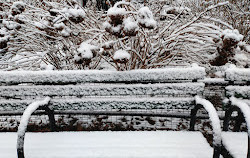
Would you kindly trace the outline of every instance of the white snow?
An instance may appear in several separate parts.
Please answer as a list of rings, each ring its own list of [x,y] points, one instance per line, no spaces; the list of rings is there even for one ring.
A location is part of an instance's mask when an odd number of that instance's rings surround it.
[[[68,27],[65,27],[61,32],[62,36],[67,37],[71,35],[69,34],[73,31]]]
[[[145,25],[148,28],[155,28],[157,24],[157,22],[155,21],[152,13],[148,7],[143,7],[139,9],[138,14],[138,21],[141,25]]]
[[[211,122],[213,129],[213,144],[218,145],[220,146],[221,144],[221,134],[222,130],[221,132],[220,120],[217,113],[215,108],[214,108],[213,104],[208,101],[208,100],[200,98],[201,97],[197,96],[195,97],[196,103],[197,104],[201,104],[205,108],[209,115],[209,118]]]
[[[58,23],[56,23],[55,22],[54,27],[58,29],[62,29],[66,27],[66,25],[62,22]]]
[[[17,149],[19,149],[23,148],[23,146],[26,128],[27,128],[28,122],[30,118],[30,117],[35,110],[40,106],[47,105],[50,100],[49,96],[48,98],[47,96],[44,100],[40,101],[36,101],[30,104],[25,110],[21,118],[20,125],[19,123],[17,135],[18,135],[17,145]]]
[[[80,46],[77,50],[77,52],[81,54],[80,57],[85,59],[89,59],[93,58],[93,53],[91,52],[95,49],[98,49],[98,47],[90,44],[86,42],[82,42]]]
[[[107,12],[107,15],[110,16],[114,16],[121,15],[122,16],[126,14],[126,9],[124,8],[119,8],[115,6],[110,8],[109,8]]]
[[[228,69],[225,72],[225,80],[230,81],[250,81],[250,68],[238,68],[234,65],[230,65]]]
[[[131,55],[126,51],[121,49],[117,51],[113,54],[115,55],[112,57],[116,60],[120,60],[125,59],[129,60]]]
[[[59,83],[73,83],[96,82],[132,82],[132,81],[136,82],[141,81],[139,82],[146,81],[157,82],[173,80],[191,80],[204,79],[206,73],[205,68],[201,67],[185,67],[181,68],[174,68],[152,69],[147,69],[126,71],[122,72],[110,70],[79,70],[57,71],[0,71],[1,75],[0,76],[0,83],[12,84],[21,83],[41,83],[43,82],[56,84]]]
[[[46,20],[42,20],[38,22],[34,22],[34,24],[37,28],[41,29],[45,29],[49,26],[49,22]]]
[[[137,22],[136,22],[130,17],[129,17],[125,19],[123,23],[124,27],[123,29],[125,29],[123,30],[129,32],[130,31],[134,31],[138,30],[138,27]]]
[[[79,17],[84,18],[86,14],[84,11],[85,10],[75,8],[71,8],[67,9],[69,8],[65,8],[61,11],[65,13],[67,17],[72,17],[76,18]]]
[[[240,34],[238,30],[236,29],[232,30],[228,29],[227,29],[223,30],[223,31],[221,35],[223,38],[224,39],[232,39],[236,42],[238,42],[242,41],[244,36]]]
[[[209,145],[206,140],[200,132],[187,132],[155,131],[148,132],[74,132],[40,133],[27,133],[25,140],[25,148],[24,150],[26,158],[92,158],[197,158],[211,158],[213,154],[213,150]],[[17,137],[15,133],[0,133],[0,153],[3,158],[16,158],[15,142]]]
[[[250,135],[250,108],[247,103],[246,104],[243,100],[235,98],[236,97],[231,97],[230,100],[232,104],[233,105],[234,105],[240,108],[242,113],[243,113],[244,116],[247,124],[248,130],[248,135]]]
[[[237,96],[245,98],[248,98],[249,100],[250,96],[250,86],[244,85],[246,86],[229,86],[225,87],[226,91],[226,96],[229,97],[233,96]]]
[[[246,132],[222,132],[222,136],[223,144],[227,150],[229,150],[231,155],[235,158],[245,158],[247,157],[248,143],[248,136]]]
[[[19,25],[18,23],[11,21],[10,21],[3,19],[2,22],[3,25],[10,30],[16,29]]]

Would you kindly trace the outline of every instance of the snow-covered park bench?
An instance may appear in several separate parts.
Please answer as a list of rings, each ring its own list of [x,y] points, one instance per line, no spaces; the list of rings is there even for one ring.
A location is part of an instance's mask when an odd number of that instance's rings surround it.
[[[172,68],[152,70],[136,70],[124,72],[110,71],[96,71],[91,70],[87,71],[43,71],[35,72],[27,71],[1,72],[0,79],[0,90],[1,102],[0,111],[1,115],[14,113],[21,114],[24,112],[19,126],[17,148],[19,158],[24,157],[24,139],[25,133],[30,116],[37,110],[45,110],[49,117],[51,127],[51,131],[57,131],[57,127],[54,115],[59,114],[105,115],[112,116],[147,116],[179,118],[191,118],[190,130],[194,130],[195,118],[210,118],[213,129],[213,143],[214,151],[208,150],[203,154],[210,157],[218,158],[220,154],[221,140],[221,134],[220,121],[215,109],[209,101],[201,98],[204,90],[204,83],[196,82],[205,77],[205,69],[195,65],[186,68]],[[201,141],[197,147],[201,148],[209,144],[204,142],[204,138],[200,133],[196,134],[198,140],[192,140],[188,139],[192,132],[187,132],[185,137],[182,133],[183,142],[173,142],[173,144],[177,143],[186,144],[186,151],[194,155],[194,150],[199,150],[189,146],[187,144],[192,144],[192,141]],[[195,116],[197,112],[202,107],[209,113],[206,116],[202,115]],[[171,108],[172,113],[168,113]],[[193,112],[191,117],[191,108]]]
[[[226,102],[226,110],[224,122],[223,127],[223,131],[229,131],[230,120],[236,111],[237,113],[235,123],[233,130],[235,132],[229,132],[223,133],[223,142],[224,146],[228,149],[229,153],[228,157],[232,156],[236,158],[250,157],[250,139],[249,141],[250,135],[250,107],[249,109],[250,103],[250,69],[238,68],[232,65],[231,67],[226,70],[225,75],[225,80],[228,81],[230,85],[225,88],[226,96],[228,99]],[[245,122],[248,130],[247,134],[243,132],[239,132],[243,122]]]

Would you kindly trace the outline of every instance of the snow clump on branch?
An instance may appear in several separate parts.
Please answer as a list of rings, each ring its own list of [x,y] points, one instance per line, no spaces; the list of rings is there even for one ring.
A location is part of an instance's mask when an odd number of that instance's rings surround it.
[[[121,50],[119,50],[115,52],[113,57],[115,61],[117,61],[119,63],[125,63],[129,60],[131,56],[127,51],[123,50],[119,49]]]
[[[75,63],[78,64],[84,64],[88,65],[91,61],[92,58],[96,56],[98,48],[99,47],[90,44],[86,42],[83,42],[77,50],[77,54],[75,54],[74,59]]]
[[[156,27],[157,23],[154,19],[153,15],[149,8],[147,7],[143,7],[139,9],[138,14],[138,21],[141,26],[149,29],[152,29]]]

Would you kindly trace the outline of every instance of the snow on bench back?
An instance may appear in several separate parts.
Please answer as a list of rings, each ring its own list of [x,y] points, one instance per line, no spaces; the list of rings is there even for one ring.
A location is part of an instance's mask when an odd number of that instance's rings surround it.
[[[229,97],[234,96],[238,98],[250,99],[250,86],[228,86],[224,89],[226,89],[226,96]]]
[[[249,82],[250,80],[250,68],[238,68],[234,65],[230,65],[230,66],[225,72],[225,80],[228,81],[245,81]]]
[[[80,70],[58,71],[13,71],[9,72],[5,71],[0,71],[0,85],[6,85],[27,83],[40,84],[67,84],[90,83],[103,83],[122,82],[129,83],[152,82],[168,82],[172,80],[193,80],[204,79],[205,73],[205,69],[194,64],[190,67],[184,68],[173,68],[157,69],[137,70],[125,71],[121,72],[117,71],[95,70]]]

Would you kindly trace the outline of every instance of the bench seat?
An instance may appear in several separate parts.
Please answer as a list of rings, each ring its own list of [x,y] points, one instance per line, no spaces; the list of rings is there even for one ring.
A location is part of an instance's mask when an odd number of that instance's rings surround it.
[[[248,136],[246,132],[223,132],[222,134],[222,138],[223,144],[225,147],[230,153],[235,158],[246,158],[247,156],[248,140]]]
[[[175,157],[188,158],[211,158],[213,155],[213,149],[209,145],[206,140],[200,132],[184,132],[162,131],[148,131],[146,132],[70,132],[48,133],[26,133],[27,135],[25,142],[25,152],[26,158],[42,158],[40,157],[53,158],[57,157],[64,158],[79,158],[77,157],[86,158],[171,158]],[[0,133],[0,143],[0,152],[3,157],[16,158],[16,150],[15,146],[16,142],[16,133]]]

